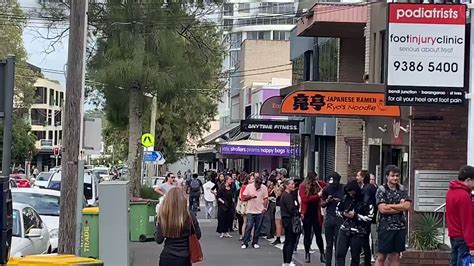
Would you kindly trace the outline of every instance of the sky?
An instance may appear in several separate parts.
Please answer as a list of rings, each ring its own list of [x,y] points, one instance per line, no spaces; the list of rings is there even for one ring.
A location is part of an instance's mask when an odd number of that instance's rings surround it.
[[[68,40],[67,36],[61,39],[54,47],[54,51],[50,53],[44,52],[49,49],[50,41],[41,37],[41,35],[46,36],[48,31],[45,27],[45,23],[36,19],[35,21],[30,21],[25,29],[24,28],[23,39],[25,48],[28,54],[28,62],[43,69],[50,69],[64,71],[66,67],[67,58]],[[40,7],[38,0],[18,0],[24,11],[28,12]],[[59,81],[63,88],[65,87],[65,74],[52,73],[46,70],[42,72],[46,78]]]

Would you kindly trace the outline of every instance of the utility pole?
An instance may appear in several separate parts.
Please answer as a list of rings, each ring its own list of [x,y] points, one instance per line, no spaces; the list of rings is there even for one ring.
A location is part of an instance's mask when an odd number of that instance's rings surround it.
[[[63,129],[63,155],[61,189],[60,223],[59,234],[58,253],[63,254],[75,254],[76,244],[79,240],[77,236],[77,216],[81,216],[77,211],[78,198],[83,197],[77,193],[80,157],[82,133],[82,110],[84,89],[85,65],[86,34],[87,28],[87,13],[88,0],[72,0],[71,3],[69,37],[66,89],[65,118]]]

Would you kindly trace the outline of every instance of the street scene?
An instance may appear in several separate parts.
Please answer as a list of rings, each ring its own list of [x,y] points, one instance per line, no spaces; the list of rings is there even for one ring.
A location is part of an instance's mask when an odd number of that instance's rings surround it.
[[[468,1],[238,0],[209,1],[117,0],[0,0],[0,137],[2,158],[0,180],[0,265],[212,266],[275,265],[474,266],[474,55],[474,5]]]

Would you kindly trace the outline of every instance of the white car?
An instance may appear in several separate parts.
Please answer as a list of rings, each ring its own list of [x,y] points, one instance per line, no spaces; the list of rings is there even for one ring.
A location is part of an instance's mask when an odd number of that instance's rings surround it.
[[[43,172],[39,174],[35,179],[34,177],[34,182],[33,182],[34,186],[42,188],[46,188],[49,182],[49,180],[54,173],[54,172],[50,171],[52,172]],[[31,179],[33,180],[33,178]]]
[[[50,245],[48,228],[36,211],[31,206],[24,204],[13,202],[13,211],[12,215],[13,219],[12,234],[12,243],[10,255],[12,257],[20,257],[30,255],[45,254],[51,251],[51,245]]]
[[[49,230],[49,236],[51,247],[51,252],[56,252],[58,245],[59,216],[60,212],[60,192],[55,190],[46,189],[30,188],[23,188],[21,189],[16,188],[11,189],[13,201],[15,203],[20,203],[29,205],[33,207],[47,226]]]
[[[84,196],[87,201],[87,205],[92,206],[97,206],[98,202],[98,186],[99,182],[98,175],[90,170],[86,170],[84,173]],[[47,188],[50,189],[60,191],[61,187],[62,171],[56,171],[52,176],[49,181]]]
[[[108,181],[111,179],[111,173],[109,168],[105,167],[96,167],[91,170],[99,175],[101,180]]]

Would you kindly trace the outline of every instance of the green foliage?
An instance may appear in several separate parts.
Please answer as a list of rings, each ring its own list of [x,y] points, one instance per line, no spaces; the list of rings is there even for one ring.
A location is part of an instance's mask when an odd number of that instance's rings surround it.
[[[164,152],[168,163],[179,159],[189,137],[196,138],[202,135],[216,115],[218,101],[222,93],[223,86],[219,78],[224,51],[221,42],[221,33],[215,25],[196,19],[196,12],[190,13],[187,8],[188,1],[165,2],[157,0],[153,0],[144,5],[138,5],[130,0],[122,5],[121,1],[111,1],[99,7],[94,5],[91,14],[91,21],[96,27],[96,40],[95,50],[88,63],[88,77],[94,81],[89,85],[101,93],[105,99],[105,113],[110,126],[106,135],[128,142],[128,135],[123,132],[128,129],[130,88],[138,88],[144,93],[157,96],[158,110],[156,121],[155,148]],[[148,132],[149,119],[145,119],[151,112],[151,98],[143,96],[141,100],[144,105],[142,126]]]
[[[27,61],[27,54],[23,44],[22,35],[26,20],[19,19],[25,16],[24,15],[18,4],[17,0],[12,0],[2,4],[0,2],[0,13],[2,14],[4,22],[0,28],[0,59],[4,59],[7,55],[12,54],[16,56],[15,87],[15,107],[19,110],[25,110],[33,103],[35,89],[33,85],[38,75],[28,68]]]
[[[21,118],[14,114],[13,120],[12,135],[12,163],[16,165],[22,164],[27,160],[31,160],[36,152],[35,143],[37,139],[31,132],[31,126],[25,120]],[[0,126],[0,139],[3,139],[3,122]]]
[[[153,188],[148,186],[142,186],[140,192],[141,198],[146,199],[158,200],[160,199],[160,195],[159,194],[155,192]]]
[[[25,162],[25,160],[31,160],[32,156],[36,153],[35,143],[37,139],[31,132],[31,126],[23,119],[19,118],[15,118],[13,123],[12,140],[13,145],[12,154],[12,162],[15,164],[21,164]]]
[[[417,223],[413,231],[412,238],[413,247],[418,250],[437,250],[440,244],[439,237],[444,232],[441,232],[442,228],[441,227],[442,219],[435,213],[423,213],[420,220]]]

